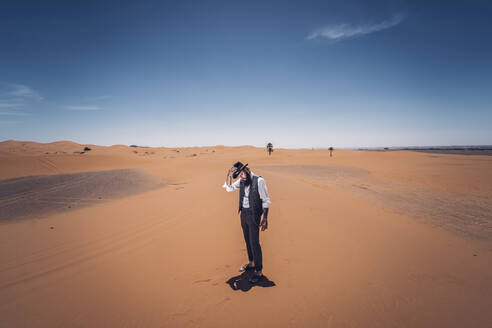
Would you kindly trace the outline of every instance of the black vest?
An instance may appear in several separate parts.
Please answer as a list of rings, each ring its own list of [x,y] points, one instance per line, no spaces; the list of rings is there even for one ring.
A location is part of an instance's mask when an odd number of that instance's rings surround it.
[[[252,180],[250,186],[249,194],[248,196],[250,209],[252,210],[254,214],[259,216],[263,213],[262,202],[259,194],[258,187],[258,178],[261,176],[253,175],[251,176]],[[239,204],[238,212],[242,211],[243,200],[245,193],[245,184],[241,179],[240,183]]]

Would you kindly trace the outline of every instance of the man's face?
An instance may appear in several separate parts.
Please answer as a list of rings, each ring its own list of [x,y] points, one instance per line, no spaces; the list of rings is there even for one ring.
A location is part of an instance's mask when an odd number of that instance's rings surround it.
[[[246,167],[243,171],[241,171],[240,175],[240,179],[245,182],[248,181],[249,177],[249,171]]]

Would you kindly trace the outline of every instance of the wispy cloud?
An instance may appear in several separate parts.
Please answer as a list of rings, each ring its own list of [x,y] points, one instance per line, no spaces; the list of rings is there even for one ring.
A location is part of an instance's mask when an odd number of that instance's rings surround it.
[[[10,109],[22,107],[24,105],[21,103],[6,103],[0,102],[0,108],[8,108]]]
[[[112,98],[112,96],[110,95],[100,95],[102,96],[90,97],[89,99],[94,101],[105,100]]]
[[[40,93],[28,86],[21,84],[6,83],[0,82],[0,117],[17,117],[28,116],[32,115],[24,110],[28,105],[44,100]],[[2,120],[2,124],[17,123],[17,121],[6,120]]]
[[[0,115],[18,116],[28,116],[32,114],[20,111],[0,111]]]
[[[26,85],[18,84],[11,84],[9,89],[11,90],[8,93],[9,96],[14,97],[25,99],[31,99],[39,101],[43,100],[43,98],[40,94],[40,93],[34,90],[30,87]]]
[[[353,25],[355,24],[341,24],[332,26],[328,26],[314,30],[307,36],[307,40],[311,40],[319,38],[323,38],[335,41],[369,34],[387,29],[397,25],[404,21],[406,17],[406,13],[397,13],[390,18],[379,23],[365,24]]]
[[[104,109],[98,106],[66,106],[64,107],[66,110],[77,111],[94,111],[100,110]]]

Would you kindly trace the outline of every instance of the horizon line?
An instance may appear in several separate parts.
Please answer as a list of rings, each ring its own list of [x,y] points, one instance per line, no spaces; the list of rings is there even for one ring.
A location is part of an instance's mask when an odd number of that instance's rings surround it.
[[[280,146],[276,147],[274,144],[274,149],[328,149],[332,147],[335,149],[348,150],[376,150],[381,149],[396,150],[413,149],[436,148],[443,148],[458,147],[462,148],[481,147],[490,147],[492,150],[492,144],[452,144],[444,145],[411,145],[401,146],[403,145],[395,146],[342,146],[338,147],[336,146],[315,146],[311,147],[307,146],[299,147]],[[237,145],[227,145],[223,144],[209,145],[180,146],[176,145],[172,146],[153,146],[130,144],[129,145],[121,143],[111,144],[104,144],[82,143],[71,140],[60,140],[44,142],[29,140],[23,140],[8,139],[4,140],[0,140],[0,143],[7,142],[24,142],[44,144],[67,142],[75,143],[81,145],[89,145],[105,147],[122,146],[144,148],[194,148],[217,147],[228,147],[232,148],[237,147],[245,147],[264,148],[267,146],[258,146],[249,144]]]

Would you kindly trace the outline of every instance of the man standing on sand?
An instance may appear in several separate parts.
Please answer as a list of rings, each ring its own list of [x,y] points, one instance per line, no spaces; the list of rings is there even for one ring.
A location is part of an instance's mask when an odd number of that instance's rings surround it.
[[[249,282],[256,283],[262,278],[262,253],[259,241],[259,228],[262,232],[268,228],[268,223],[267,219],[270,203],[266,183],[262,177],[255,174],[247,167],[248,164],[244,164],[240,162],[236,162],[227,174],[226,181],[223,186],[228,193],[239,188],[239,209],[241,220],[241,224],[248,254],[249,262],[241,267],[238,271],[243,272],[249,270],[254,270],[253,275],[249,278]],[[232,183],[232,179],[239,177],[239,179]],[[260,218],[263,213],[263,219]]]

